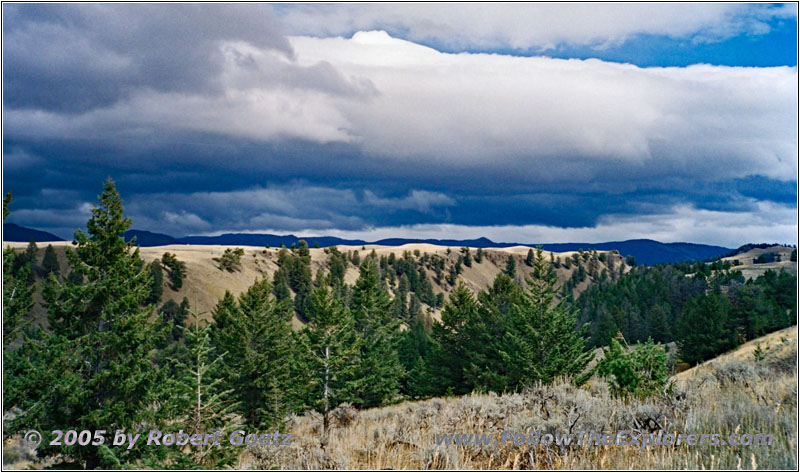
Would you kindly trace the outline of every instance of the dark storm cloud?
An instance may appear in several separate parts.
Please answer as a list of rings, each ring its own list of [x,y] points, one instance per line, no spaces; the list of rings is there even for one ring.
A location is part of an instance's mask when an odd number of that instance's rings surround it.
[[[217,47],[220,41],[241,41],[291,57],[293,52],[267,5],[130,4],[3,4],[5,106],[15,108],[32,108],[65,112],[83,112],[99,106],[106,106],[126,97],[139,88],[150,88],[160,91],[188,91],[221,92],[218,78],[224,57]]]

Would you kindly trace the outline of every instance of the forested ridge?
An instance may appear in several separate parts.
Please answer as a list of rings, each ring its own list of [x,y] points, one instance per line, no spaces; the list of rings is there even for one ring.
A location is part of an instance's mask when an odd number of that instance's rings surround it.
[[[190,301],[160,303],[164,273],[171,287],[181,287],[187,269],[172,253],[146,264],[123,234],[130,226],[113,182],[108,181],[84,233],[76,232],[76,250],[68,252],[69,268],[61,268],[48,249],[41,264],[35,260],[35,243],[24,253],[4,252],[4,411],[13,413],[3,437],[32,427],[44,432],[64,427],[135,431],[156,428],[202,433],[242,426],[265,432],[283,428],[288,414],[315,411],[322,415],[321,441],[324,448],[332,412],[342,404],[364,409],[414,399],[474,392],[517,392],[537,383],[549,383],[566,378],[579,385],[594,374],[613,380],[620,396],[641,395],[664,387],[666,359],[656,342],[678,342],[681,362],[696,363],[767,332],[796,323],[796,276],[769,271],[754,281],[747,281],[728,264],[681,264],[629,269],[636,263],[613,253],[579,252],[563,261],[531,249],[521,264],[511,257],[489,287],[477,293],[458,281],[460,272],[486,256],[463,247],[452,266],[439,256],[409,251],[401,257],[327,248],[328,267],[313,274],[306,242],[279,250],[278,271],[257,281],[242,294],[225,293],[212,312],[213,324],[200,319]],[[114,449],[102,445],[54,449],[43,446],[38,455],[61,454],[76,467],[218,467],[236,464],[236,450]],[[46,329],[26,323],[31,303],[36,271],[49,316]],[[243,253],[230,249],[216,260],[220,271],[237,271]],[[589,370],[593,346],[610,345],[609,361]],[[348,264],[359,267],[358,280],[348,285],[343,275]],[[430,279],[453,287],[448,298],[433,289]],[[576,267],[564,284],[558,284],[558,267]],[[592,284],[575,301],[572,288],[588,278]],[[425,308],[441,308],[441,320],[433,319]],[[294,314],[305,323],[298,331],[291,328]],[[634,372],[623,384],[620,366]],[[524,277],[518,273],[517,264],[528,267]],[[630,342],[632,355],[620,347]]]
[[[709,264],[701,262],[639,267],[621,277],[617,281],[597,284],[587,289],[576,301],[583,322],[589,323],[592,346],[605,346],[619,332],[628,340],[634,342],[651,339],[664,343],[675,341],[679,344],[683,361],[694,363],[707,359],[761,335],[796,324],[797,318],[797,306],[796,277],[784,271],[768,270],[755,279],[745,280],[741,273],[729,262],[717,261]]]

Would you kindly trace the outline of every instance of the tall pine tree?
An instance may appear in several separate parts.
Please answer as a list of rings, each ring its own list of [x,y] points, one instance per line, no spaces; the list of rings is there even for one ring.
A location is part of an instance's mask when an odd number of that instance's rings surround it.
[[[180,327],[186,341],[187,355],[186,360],[177,360],[176,367],[181,375],[169,381],[171,392],[168,414],[174,419],[173,431],[182,430],[189,435],[212,433],[219,431],[230,433],[238,427],[236,411],[239,406],[235,399],[234,390],[225,386],[222,367],[223,358],[228,356],[228,352],[215,354],[211,341],[212,325],[198,319],[197,314],[191,312],[191,328]],[[234,465],[240,452],[238,448],[222,441],[220,446],[210,445],[190,445],[172,450],[172,468],[191,468],[202,467],[212,469]]]
[[[218,305],[214,313],[217,326],[213,332],[214,344],[218,353],[229,353],[225,359],[226,377],[240,404],[246,423],[257,428],[281,428],[285,416],[292,408],[288,387],[290,381],[291,339],[291,310],[287,302],[277,302],[273,295],[270,283],[266,278],[258,281],[239,297],[238,302],[228,293]]]
[[[60,273],[60,265],[56,254],[53,246],[50,243],[46,248],[41,265],[46,274],[55,274],[57,277]]]
[[[508,368],[508,376],[506,384],[510,389],[520,389],[535,381],[552,382],[557,376],[578,376],[593,357],[592,353],[586,351],[586,340],[583,336],[585,328],[578,325],[576,313],[563,305],[563,300],[554,302],[558,289],[556,285],[557,277],[552,267],[546,262],[542,250],[538,247],[533,264],[533,270],[527,281],[527,287],[522,291],[519,302],[513,305],[506,333],[501,345],[498,349]]]
[[[362,340],[360,374],[364,381],[358,393],[357,404],[363,407],[374,407],[389,401],[399,392],[400,382],[405,372],[399,360],[398,351],[400,322],[391,317],[391,301],[379,278],[378,268],[374,258],[366,258],[360,268],[360,274],[352,292],[351,309],[354,318],[355,328]]]
[[[151,318],[154,308],[143,304],[150,291],[150,278],[131,242],[124,242],[123,233],[132,222],[123,216],[122,202],[113,182],[108,180],[87,224],[88,236],[79,230],[75,234],[76,251],[67,253],[71,267],[87,280],[82,286],[51,278],[45,288],[44,297],[48,306],[50,332],[39,331],[35,336],[28,337],[12,363],[5,380],[11,384],[9,404],[18,407],[23,413],[13,421],[15,427],[48,432],[66,427],[113,432],[118,429],[130,432],[142,431],[144,424],[157,425],[156,409],[162,393],[161,371],[152,362],[152,351],[161,336]],[[105,445],[51,447],[41,444],[39,454],[61,454],[78,460],[86,470],[98,467],[115,468],[132,463],[146,453],[142,448],[111,450]]]
[[[359,399],[358,393],[363,390],[364,381],[359,375],[362,338],[354,327],[354,321],[349,310],[336,300],[328,288],[320,288],[313,292],[311,311],[312,315],[311,320],[298,335],[298,365],[304,375],[302,381],[304,406],[323,414],[323,445],[327,445],[327,436],[329,429],[331,411],[344,402],[351,403]]]
[[[14,266],[16,251],[8,246],[3,253],[3,339],[5,348],[17,338],[24,325],[24,319],[33,307],[33,293],[36,287],[29,283],[29,274],[31,270],[29,265],[22,268],[15,273]],[[11,201],[11,195],[9,192],[3,200],[3,222],[9,213],[8,206]]]

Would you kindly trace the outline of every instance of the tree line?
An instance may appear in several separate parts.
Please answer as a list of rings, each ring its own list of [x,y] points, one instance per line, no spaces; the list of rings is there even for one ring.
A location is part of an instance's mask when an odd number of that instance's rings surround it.
[[[593,346],[607,346],[617,333],[621,333],[626,340],[643,342],[649,338],[662,343],[677,342],[680,360],[693,364],[713,357],[747,341],[797,323],[796,276],[784,271],[769,270],[757,278],[745,280],[741,272],[728,262],[717,261],[710,264],[701,262],[668,264],[649,267],[638,267],[614,281],[606,281],[588,288],[576,301],[583,322],[590,324],[589,335]]]

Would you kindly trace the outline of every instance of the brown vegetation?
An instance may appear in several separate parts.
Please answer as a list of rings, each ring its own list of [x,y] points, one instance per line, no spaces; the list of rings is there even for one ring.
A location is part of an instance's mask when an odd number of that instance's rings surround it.
[[[411,402],[359,412],[344,406],[337,415],[327,442],[322,442],[321,417],[316,414],[291,417],[288,428],[294,437],[291,446],[250,447],[240,459],[240,467],[296,469],[552,469],[797,469],[797,410],[796,331],[795,327],[780,334],[787,349],[776,350],[762,361],[734,355],[686,372],[674,386],[673,392],[641,401],[616,399],[610,396],[606,383],[596,378],[580,389],[564,381],[550,386],[537,385],[520,394],[474,394],[458,398],[445,398]],[[627,429],[650,431],[663,430],[678,433],[720,433],[724,439],[733,433],[768,433],[773,435],[773,446],[651,446],[644,450],[629,446],[513,447],[436,445],[433,435],[453,433],[493,433],[497,438],[505,429],[524,433],[530,429],[551,432],[603,431],[610,432]]]

